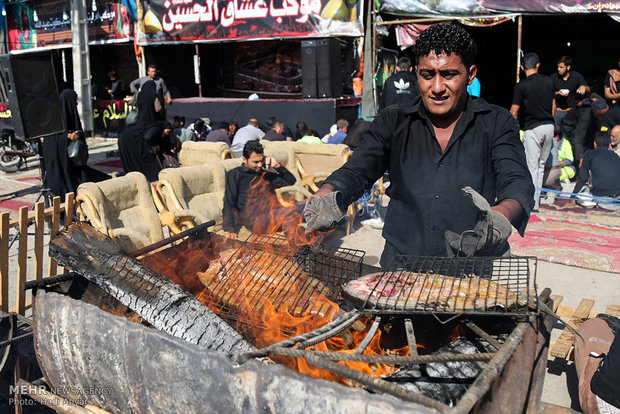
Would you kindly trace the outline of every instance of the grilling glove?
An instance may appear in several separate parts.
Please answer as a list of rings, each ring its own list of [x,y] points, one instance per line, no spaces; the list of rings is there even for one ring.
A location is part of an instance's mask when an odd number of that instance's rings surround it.
[[[341,191],[334,191],[322,197],[313,196],[309,198],[305,205],[303,212],[303,216],[306,223],[306,231],[323,231],[329,229],[345,217],[346,209],[342,207],[343,201]]]
[[[472,256],[476,253],[487,254],[492,254],[497,248],[506,243],[512,232],[512,226],[506,217],[500,213],[493,211],[486,199],[470,187],[466,186],[462,190],[464,194],[468,197],[479,211],[478,217],[478,221],[472,230],[465,231],[461,235],[449,230],[445,230],[445,237],[449,256],[457,255],[461,253],[468,257]]]

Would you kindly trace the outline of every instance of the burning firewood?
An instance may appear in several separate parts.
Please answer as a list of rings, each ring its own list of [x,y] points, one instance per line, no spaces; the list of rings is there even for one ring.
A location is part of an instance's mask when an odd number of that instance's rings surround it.
[[[142,265],[139,261],[124,254],[118,245],[111,239],[86,223],[76,222],[50,240],[49,256],[67,268],[80,274],[97,285],[141,316],[157,329],[207,349],[218,351],[231,355],[240,355],[255,349],[241,335],[185,290],[160,274]]]

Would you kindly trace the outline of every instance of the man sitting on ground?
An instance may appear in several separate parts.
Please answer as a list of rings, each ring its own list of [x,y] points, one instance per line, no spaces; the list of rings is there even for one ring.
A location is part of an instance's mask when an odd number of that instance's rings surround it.
[[[349,125],[348,121],[347,121],[343,119],[339,119],[336,124],[337,126],[337,131],[333,136],[329,138],[328,143],[331,144],[342,144],[347,135],[348,125]]]
[[[613,198],[620,197],[620,164],[620,159],[614,152],[609,150],[610,144],[610,136],[609,131],[600,131],[595,134],[594,143],[594,149],[586,152],[582,160],[582,165],[579,171],[578,178],[574,191],[575,193],[579,193],[582,188],[589,180],[591,189],[591,194],[598,197],[609,197]],[[599,206],[606,208],[615,207],[620,207],[620,204],[610,204],[603,203]]]
[[[283,141],[287,140],[283,134],[285,127],[284,123],[278,120],[274,120],[271,129],[267,131],[263,138],[264,140],[273,141]]]
[[[239,157],[243,154],[244,145],[248,142],[254,140],[259,140],[263,138],[265,134],[260,128],[260,124],[256,118],[250,118],[247,125],[239,129],[234,136],[231,147],[231,151],[232,151],[235,157]]]
[[[206,141],[209,142],[224,142],[230,146],[231,144],[231,139],[228,133],[229,129],[229,122],[220,122],[215,129],[210,132],[207,136]]]
[[[246,143],[243,148],[242,165],[228,172],[226,176],[226,181],[223,212],[223,230],[228,233],[229,237],[236,238],[242,225],[256,233],[264,233],[268,230],[266,226],[267,222],[266,217],[272,207],[278,205],[274,190],[281,187],[295,184],[295,177],[273,157],[265,157],[262,145],[256,139]]]
[[[615,126],[614,126],[611,131],[611,138],[610,149],[613,151],[620,157],[620,124]]]
[[[569,141],[561,136],[562,132],[561,127],[556,124],[554,131],[554,140],[552,148],[546,163],[543,181],[543,187],[549,189],[560,191],[562,190],[561,182],[572,179],[576,173],[573,163],[573,157],[572,148]]]

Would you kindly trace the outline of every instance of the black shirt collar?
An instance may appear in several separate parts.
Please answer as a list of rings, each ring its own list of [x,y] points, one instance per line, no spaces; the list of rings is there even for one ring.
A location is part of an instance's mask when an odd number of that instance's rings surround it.
[[[488,112],[491,110],[490,106],[487,102],[480,98],[473,99],[472,97],[468,95],[465,108],[464,115],[460,118],[471,119],[477,113]],[[415,114],[421,118],[429,121],[428,113],[420,97],[419,97],[408,107],[403,111],[406,115]]]

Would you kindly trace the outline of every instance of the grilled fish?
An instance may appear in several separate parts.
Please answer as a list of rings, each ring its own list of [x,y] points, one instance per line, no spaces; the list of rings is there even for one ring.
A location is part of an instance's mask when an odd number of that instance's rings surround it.
[[[351,281],[343,285],[343,291],[348,297],[357,302],[365,302],[378,308],[384,309],[409,310],[434,310],[449,311],[482,310],[495,306],[502,306],[507,308],[517,303],[517,295],[501,284],[479,277],[469,277],[459,278],[430,273],[395,272],[389,273],[373,273]]]
[[[278,312],[287,312],[293,316],[319,315],[328,321],[341,314],[339,307],[325,296],[329,288],[318,280],[308,275],[299,265],[289,258],[261,251],[248,251],[230,249],[221,251],[218,259],[211,261],[207,271],[198,272],[198,277],[208,292],[208,296],[217,301],[216,306],[222,306],[236,313],[240,311],[263,311],[267,300]]]

